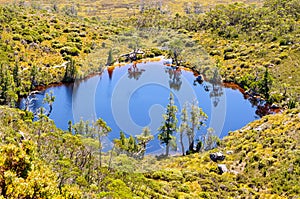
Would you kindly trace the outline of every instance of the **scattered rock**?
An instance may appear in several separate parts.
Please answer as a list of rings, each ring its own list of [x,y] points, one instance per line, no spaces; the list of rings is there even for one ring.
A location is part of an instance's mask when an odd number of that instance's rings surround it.
[[[288,169],[288,170],[289,173],[293,173],[294,169],[293,165],[292,167],[291,165]]]
[[[21,142],[26,139],[24,133],[21,131],[19,131],[20,136],[20,140]]]
[[[222,174],[226,172],[228,172],[228,170],[225,164],[218,164],[219,173]]]
[[[219,161],[218,160],[222,161],[226,158],[225,157],[221,152],[217,152],[215,153],[211,153],[210,155],[210,159],[215,162]]]
[[[271,108],[276,109],[280,107],[276,104],[274,102],[271,106]]]
[[[230,170],[230,174],[231,173],[235,175],[239,174],[239,172],[234,170]]]
[[[229,154],[228,155],[235,153],[231,150],[229,150],[225,152],[227,153],[225,154]]]

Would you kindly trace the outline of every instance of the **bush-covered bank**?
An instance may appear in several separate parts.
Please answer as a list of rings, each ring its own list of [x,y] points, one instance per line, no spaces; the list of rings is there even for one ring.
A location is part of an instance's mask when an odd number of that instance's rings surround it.
[[[82,78],[92,73],[100,71],[106,64],[109,51],[112,47],[112,42],[107,37],[115,35],[122,31],[125,28],[102,24],[90,19],[83,19],[66,16],[59,14],[24,6],[20,4],[0,6],[0,19],[1,23],[0,36],[0,55],[1,59],[0,64],[0,103],[13,106],[17,100],[18,96],[22,96],[27,94],[37,86],[44,85],[46,86],[52,83],[56,83],[73,81],[76,78]]]
[[[1,135],[0,154],[0,194],[5,198],[27,197],[54,198],[82,198],[86,197],[93,198],[100,198],[104,197],[121,198],[169,197],[182,198],[250,197],[261,198],[271,197],[296,198],[300,195],[298,181],[300,174],[300,166],[299,162],[300,152],[299,134],[300,130],[300,111],[295,109],[286,111],[282,114],[270,115],[251,123],[240,130],[231,133],[221,141],[221,146],[213,150],[180,157],[173,157],[163,160],[158,160],[150,156],[145,156],[143,160],[136,160],[125,155],[118,155],[110,152],[103,154],[103,167],[99,167],[97,139],[87,138],[79,134],[74,135],[57,129],[52,121],[45,117],[33,123],[30,113],[2,106],[0,110],[0,129]],[[224,161],[213,162],[210,158],[211,152],[221,152],[226,156]],[[218,164],[225,164],[229,172],[219,173]]]
[[[252,94],[260,94],[271,103],[279,104],[284,107],[291,108],[297,106],[299,99],[299,87],[298,82],[299,76],[297,68],[299,64],[299,10],[297,1],[279,1],[269,0],[258,6],[239,3],[217,6],[209,11],[198,13],[193,12],[175,13],[163,12],[154,6],[146,7],[142,12],[138,12],[133,16],[122,18],[114,17],[109,21],[95,17],[85,18],[67,14],[48,7],[25,6],[21,3],[2,7],[0,12],[3,25],[1,32],[1,63],[1,103],[10,104],[16,99],[16,95],[26,94],[36,85],[45,85],[55,82],[67,81],[93,73],[110,62],[118,60],[119,55],[137,49],[144,49],[148,57],[155,56],[159,49],[179,50],[184,52],[179,61],[184,61],[184,65],[200,72],[206,71],[207,67],[217,66],[225,81],[237,83]],[[266,68],[269,78],[265,82]],[[286,70],[287,66],[291,70]],[[9,78],[12,74],[14,78]]]
[[[175,29],[181,34],[185,34],[194,39],[196,43],[204,48],[205,50],[218,65],[221,74],[226,81],[238,83],[244,88],[260,94],[272,103],[280,103],[285,107],[293,107],[299,100],[300,89],[297,80],[299,80],[299,74],[297,68],[299,64],[299,36],[300,32],[299,9],[299,1],[283,1],[266,0],[263,6],[237,3],[226,5],[218,5],[213,9],[202,14],[189,13],[183,14],[174,13],[170,16],[157,10],[153,9],[148,10],[139,15],[130,18],[125,24],[134,24],[137,28],[154,27]],[[266,68],[273,80],[267,95],[259,89],[257,82],[263,78]],[[193,64],[192,67],[201,72],[206,68],[200,64]]]

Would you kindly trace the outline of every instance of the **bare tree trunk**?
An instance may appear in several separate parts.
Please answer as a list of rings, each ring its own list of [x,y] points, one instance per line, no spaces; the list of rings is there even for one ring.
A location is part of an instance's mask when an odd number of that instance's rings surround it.
[[[113,151],[115,146],[114,146],[111,151],[110,156],[108,168],[110,171],[111,167],[112,159]]]
[[[169,154],[169,142],[166,146],[166,155],[168,158]]]
[[[101,169],[102,165],[102,149],[101,138],[99,135],[99,166]]]
[[[183,141],[183,133],[180,133],[180,140],[182,151],[182,155],[185,156],[185,153]]]

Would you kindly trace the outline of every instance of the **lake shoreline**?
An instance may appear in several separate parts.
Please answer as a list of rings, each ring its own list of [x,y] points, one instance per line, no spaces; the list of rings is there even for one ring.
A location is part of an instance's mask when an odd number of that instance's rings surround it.
[[[137,64],[151,62],[158,62],[165,58],[163,57],[165,56],[160,56],[158,57],[141,59],[133,62],[126,62],[116,63],[110,66],[106,66],[101,68],[101,71],[91,73],[80,79],[75,79],[75,81],[69,82],[64,82],[62,81],[58,82],[54,82],[47,85],[37,85],[28,95],[20,96],[18,102],[36,92],[41,92],[46,90],[50,88],[59,87],[65,85],[71,85],[75,83],[75,82],[79,82],[85,81],[93,77],[102,75],[104,71],[109,70],[107,69],[112,68],[113,71],[116,67],[122,67],[130,64],[135,62]],[[221,85],[225,87],[226,88],[230,88],[234,90],[238,90],[242,95],[243,93],[244,98],[250,101],[253,105],[258,104],[264,104],[262,105],[258,105],[257,107],[257,111],[259,116],[262,117],[266,115],[278,113],[282,112],[284,109],[281,107],[275,107],[272,105],[267,103],[259,94],[253,95],[249,94],[246,90],[242,88],[242,86],[232,81],[222,81]],[[195,78],[199,75],[203,75],[204,80],[209,82],[206,78],[204,74],[201,74],[201,72],[193,67],[180,66],[180,68],[187,71],[191,71],[194,74]],[[171,65],[167,65],[163,64],[166,66],[170,66],[171,68]]]

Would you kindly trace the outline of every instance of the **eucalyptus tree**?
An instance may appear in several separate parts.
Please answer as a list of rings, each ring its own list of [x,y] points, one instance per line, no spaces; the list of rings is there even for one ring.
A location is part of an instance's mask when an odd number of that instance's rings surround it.
[[[83,136],[88,137],[90,134],[90,130],[89,125],[90,125],[89,121],[85,121],[81,118],[79,122],[75,123],[72,127],[73,128],[70,128],[70,126],[69,127],[69,129],[72,129],[74,130],[75,134],[79,134]],[[70,124],[69,122],[69,126]]]
[[[112,130],[102,118],[99,118],[93,125],[95,129],[94,134],[95,132],[95,137],[99,138],[98,139],[99,160],[99,166],[101,169],[102,165],[102,152],[103,146],[102,141],[102,137],[107,136],[109,132],[113,131]]]
[[[43,100],[44,105],[45,103],[49,104],[49,108],[50,108],[48,113],[47,116],[49,117],[53,109],[53,104],[55,100],[55,95],[54,97],[53,92],[52,90],[48,93],[46,93],[46,95],[44,99]]]
[[[184,50],[184,44],[182,40],[177,38],[176,39],[170,42],[168,46],[169,49],[168,52],[169,57],[171,58],[174,63],[175,61],[176,66],[179,66],[182,60],[182,53]]]
[[[45,127],[44,122],[45,124],[48,120],[48,118],[45,113],[46,113],[46,111],[44,107],[41,107],[36,111],[35,116],[36,116],[38,120],[37,121],[38,126],[37,137],[38,135],[37,142],[37,149],[38,153],[40,150],[40,146],[41,146],[40,142],[42,133],[43,132],[45,131]]]
[[[183,141],[183,137],[186,132],[187,135],[190,130],[188,122],[189,122],[189,118],[187,108],[187,104],[184,104],[184,105],[181,112],[181,123],[179,127],[180,139],[180,141],[182,152],[183,157],[185,154],[184,144]]]
[[[143,157],[146,150],[147,143],[155,138],[153,137],[155,136],[151,135],[151,132],[149,127],[144,127],[141,134],[136,136],[139,144],[142,146],[142,157]]]
[[[208,127],[207,132],[204,138],[204,144],[205,150],[210,150],[214,148],[220,143],[220,139],[215,134],[215,132],[213,128],[209,128]]]
[[[195,100],[194,100],[191,105],[190,118],[190,122],[191,126],[190,127],[190,131],[187,132],[189,144],[189,149],[190,151],[194,151],[194,144],[195,132],[200,129],[200,127],[205,125],[204,123],[207,119],[208,117],[204,111],[198,106],[198,102]]]
[[[140,159],[143,151],[143,149],[140,144],[139,144],[137,139],[135,139],[131,134],[127,139],[126,137],[124,133],[125,132],[120,132],[120,139],[115,139],[114,142],[117,154],[125,154],[130,157],[137,158],[135,159]]]
[[[169,102],[166,109],[166,113],[164,114],[163,115],[163,120],[162,124],[159,128],[160,134],[159,132],[158,138],[161,142],[161,143],[166,145],[166,154],[164,155],[168,156],[169,154],[169,149],[171,142],[176,138],[172,135],[177,131],[177,125],[178,121],[176,116],[178,109],[176,105],[174,103],[174,97],[172,93],[170,93]]]

